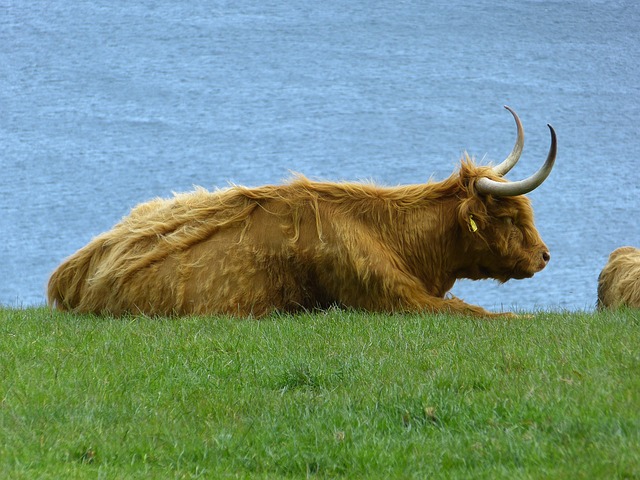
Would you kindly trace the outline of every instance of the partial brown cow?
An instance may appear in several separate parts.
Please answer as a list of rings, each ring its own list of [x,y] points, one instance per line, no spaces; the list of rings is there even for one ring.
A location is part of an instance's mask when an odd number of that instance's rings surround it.
[[[99,236],[63,262],[51,276],[48,287],[48,301],[62,310],[120,315],[125,313],[155,315],[220,314],[260,317],[275,311],[292,312],[326,308],[332,306],[383,312],[445,312],[486,317],[511,314],[495,314],[446,295],[458,278],[510,280],[530,277],[545,267],[551,256],[534,225],[532,207],[524,194],[538,187],[549,175],[556,157],[556,135],[551,125],[551,146],[546,161],[537,173],[524,180],[509,183],[502,177],[518,162],[525,136],[517,115],[509,108],[517,124],[517,141],[510,156],[496,167],[478,166],[466,155],[458,172],[441,182],[385,188],[371,184],[315,182],[300,176],[284,185],[249,188],[237,186],[211,193],[203,189],[141,204],[111,230]]]
[[[608,262],[599,275],[598,284],[598,299],[597,306],[599,310],[610,309],[614,309],[624,306],[636,308],[640,308],[640,249],[629,246],[618,248],[611,253],[609,257]]]

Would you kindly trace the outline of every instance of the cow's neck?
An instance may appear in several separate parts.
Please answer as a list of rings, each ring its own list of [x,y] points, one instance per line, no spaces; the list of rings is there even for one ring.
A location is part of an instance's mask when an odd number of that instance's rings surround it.
[[[464,249],[462,232],[456,218],[454,205],[455,199],[443,199],[421,207],[400,211],[390,219],[391,225],[385,225],[386,239],[411,274],[419,278],[431,295],[442,297],[450,290],[465,268],[465,260],[455,253]]]

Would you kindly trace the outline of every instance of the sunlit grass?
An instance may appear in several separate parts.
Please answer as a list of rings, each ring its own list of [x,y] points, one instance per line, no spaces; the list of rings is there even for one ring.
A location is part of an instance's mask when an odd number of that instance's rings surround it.
[[[324,477],[371,478],[639,478],[640,469],[640,312],[630,310],[613,313],[536,313],[533,318],[511,321],[486,321],[444,316],[408,315],[375,315],[334,310],[327,313],[274,317],[262,321],[221,318],[152,319],[141,317],[118,319],[62,314],[44,309],[0,310],[0,478],[277,478]]]

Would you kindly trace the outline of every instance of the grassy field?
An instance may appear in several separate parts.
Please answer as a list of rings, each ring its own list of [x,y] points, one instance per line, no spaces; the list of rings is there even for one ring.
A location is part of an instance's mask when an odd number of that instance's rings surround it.
[[[0,478],[336,478],[640,478],[640,312],[629,310],[612,313],[539,313],[528,319],[488,321],[442,316],[410,315],[385,316],[338,311],[307,315],[275,317],[260,321],[219,318],[152,319],[141,317],[118,319],[63,314],[43,309],[0,309]]]

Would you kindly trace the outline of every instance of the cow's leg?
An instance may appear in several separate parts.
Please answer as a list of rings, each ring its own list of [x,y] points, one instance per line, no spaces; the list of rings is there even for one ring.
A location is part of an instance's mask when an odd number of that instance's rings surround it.
[[[387,288],[386,301],[381,302],[380,306],[382,310],[391,311],[411,311],[420,312],[441,313],[488,318],[512,318],[517,316],[509,312],[497,313],[491,312],[481,307],[469,304],[456,297],[443,298],[431,295],[418,279],[399,272],[394,282],[387,282]]]
[[[500,313],[491,312],[481,307],[469,304],[458,298],[452,296],[452,297],[444,299],[440,299],[443,303],[442,311],[456,314],[486,318],[515,318],[518,316],[511,312],[498,312]]]

